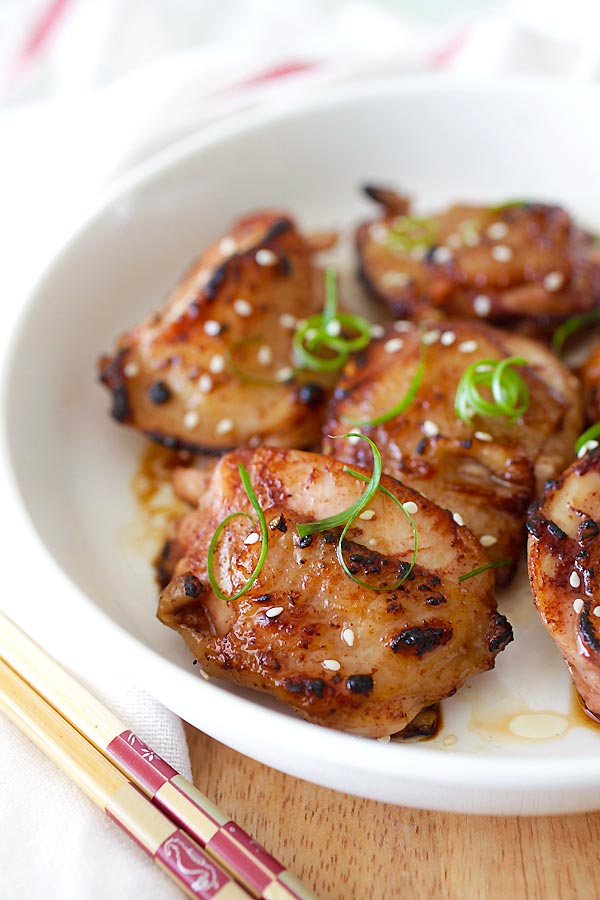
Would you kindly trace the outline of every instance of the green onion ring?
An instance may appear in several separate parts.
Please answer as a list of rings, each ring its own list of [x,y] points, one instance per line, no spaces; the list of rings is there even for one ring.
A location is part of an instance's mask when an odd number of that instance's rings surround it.
[[[529,407],[529,393],[524,378],[512,367],[529,365],[527,360],[521,357],[508,357],[500,361],[492,359],[481,360],[468,366],[460,379],[455,398],[455,412],[458,418],[468,423],[476,414],[486,417],[505,417],[515,419],[522,415]],[[491,391],[493,400],[486,399],[479,391],[479,387],[488,387]]]
[[[575,445],[575,451],[577,455],[585,444],[589,441],[597,439],[600,435],[600,422],[596,422],[581,434]]]
[[[236,512],[229,515],[218,525],[210,541],[207,560],[207,569],[209,581],[213,592],[222,600],[229,602],[237,600],[247,592],[259,576],[265,561],[268,549],[268,529],[264,514],[257,497],[252,487],[248,472],[243,465],[239,464],[238,469],[241,481],[250,502],[256,513],[260,527],[262,541],[261,552],[256,566],[244,587],[230,597],[226,596],[217,583],[212,568],[216,544],[222,532],[229,522],[235,518],[242,516],[253,522],[252,516],[244,512]]]
[[[501,560],[490,562],[458,577],[459,584],[488,570],[513,564],[514,560],[509,559],[507,560]]]
[[[571,317],[564,322],[554,333],[552,341],[552,349],[555,354],[560,356],[567,338],[573,333],[588,324],[594,323],[600,319],[600,307],[579,315]]]

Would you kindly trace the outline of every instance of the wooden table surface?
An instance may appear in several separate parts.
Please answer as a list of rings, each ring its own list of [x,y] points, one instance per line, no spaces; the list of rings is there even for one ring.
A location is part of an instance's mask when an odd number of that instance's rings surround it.
[[[281,774],[235,752],[188,726],[187,731],[195,785],[310,886],[322,900],[386,900],[390,898],[450,898],[454,900],[520,900],[527,897],[536,900],[590,900],[600,897],[600,813],[555,817],[482,817],[419,811],[351,797]]]

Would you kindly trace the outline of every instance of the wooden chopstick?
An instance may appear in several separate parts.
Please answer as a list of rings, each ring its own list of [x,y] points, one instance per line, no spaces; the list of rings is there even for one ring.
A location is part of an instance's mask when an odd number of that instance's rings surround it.
[[[249,895],[184,832],[147,799],[136,787],[66,720],[4,662],[0,660],[0,708],[15,725],[68,775],[126,834],[137,842],[189,897],[201,900],[248,900]]]
[[[316,896],[224,814],[206,797],[141,740],[27,636],[7,617],[0,611],[0,657],[87,740],[160,808],[164,813],[197,842],[253,897],[262,900],[317,900]]]

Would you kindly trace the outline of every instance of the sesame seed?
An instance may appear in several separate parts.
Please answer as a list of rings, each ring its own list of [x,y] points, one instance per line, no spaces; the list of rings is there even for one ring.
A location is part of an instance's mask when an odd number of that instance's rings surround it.
[[[466,353],[470,353],[474,352],[477,348],[477,342],[473,340],[467,340],[460,343],[458,347],[459,352]]]
[[[543,285],[546,290],[550,292],[554,292],[560,290],[564,283],[564,275],[558,271],[552,271],[546,275],[543,281]]]
[[[372,520],[375,516],[375,511],[371,509],[366,509],[359,514],[359,518],[363,520],[368,521]]]
[[[223,372],[225,368],[225,357],[221,354],[215,354],[211,359],[209,363],[209,368],[210,372],[214,374],[218,374]]]
[[[335,337],[339,335],[341,331],[341,322],[337,319],[332,319],[327,325],[325,330],[328,335]]]
[[[479,233],[474,229],[465,229],[462,238],[465,245],[469,247],[475,247],[479,245],[481,240]]]
[[[570,585],[574,588],[579,588],[581,584],[581,580],[579,575],[576,571],[572,571],[569,579]]]
[[[584,443],[577,453],[577,457],[581,458],[585,456],[587,452],[597,449],[600,445],[597,440],[592,439]]]
[[[349,434],[352,435],[348,438],[348,442],[352,445],[355,445],[359,443],[362,433],[359,428],[353,428]]]
[[[475,438],[481,441],[487,442],[491,442],[493,440],[493,436],[490,433],[482,431],[477,431],[473,434]]]
[[[442,245],[436,248],[431,255],[431,259],[434,263],[439,264],[445,264],[451,261],[453,257],[452,251],[447,247]]]
[[[384,347],[385,352],[392,354],[398,351],[403,347],[404,343],[402,338],[396,337],[398,338],[392,338],[385,342]]]
[[[454,522],[460,526],[464,526],[464,520],[461,514],[457,512],[456,512],[452,514],[452,515]]]
[[[573,609],[578,615],[582,611],[584,606],[584,602],[582,598],[578,598],[574,600],[573,605]]]
[[[203,679],[208,680],[206,681],[210,680],[210,676],[201,668],[200,667],[199,672]]]
[[[200,376],[198,382],[198,386],[199,390],[203,393],[208,393],[212,390],[213,386],[213,381],[209,374],[204,374]]]
[[[400,333],[407,333],[411,331],[413,327],[412,322],[405,320],[397,320],[393,326],[394,330]]]
[[[279,606],[280,607],[272,607],[266,610],[265,614],[269,619],[274,618],[280,615],[283,611],[283,607]]]
[[[309,328],[305,333],[305,340],[309,342],[310,342],[317,337],[319,333],[317,328]]]
[[[485,295],[479,295],[474,298],[473,305],[474,310],[478,316],[485,317],[490,313],[492,304],[490,298]]]
[[[377,222],[370,226],[369,233],[371,238],[377,243],[383,244],[387,242],[388,236],[388,228],[380,222]]]
[[[244,544],[251,545],[256,544],[260,539],[260,535],[256,532],[251,532],[244,541]]]
[[[390,735],[385,735],[380,737],[376,738],[377,741],[381,743],[388,743],[392,740]]]
[[[278,263],[278,257],[271,249],[264,248],[257,251],[255,258],[258,265],[263,266],[272,266]]]
[[[448,235],[446,239],[446,245],[452,249],[459,249],[462,243],[460,236],[457,234],[453,233]]]
[[[197,412],[193,410],[191,410],[185,413],[183,421],[186,428],[190,430],[195,428],[199,422],[199,416]]]
[[[436,423],[430,420],[425,420],[422,425],[422,430],[424,434],[430,437],[435,436],[439,434],[439,428]]]
[[[442,332],[438,329],[433,329],[424,333],[422,339],[422,343],[427,346],[434,345],[440,338]]]
[[[263,366],[267,366],[271,364],[273,360],[273,353],[271,349],[268,345],[262,345],[259,349],[257,353],[257,359],[259,364]]]
[[[445,346],[451,346],[455,342],[456,338],[456,334],[451,331],[446,331],[441,334],[440,342]]]
[[[247,300],[239,298],[234,301],[233,306],[235,313],[241,317],[248,317],[252,314],[253,308],[251,304]]]
[[[513,256],[513,251],[509,246],[500,244],[492,247],[491,251],[491,255],[493,259],[499,262],[507,262],[511,260]]]
[[[486,534],[481,537],[480,540],[481,545],[485,548],[493,547],[497,542],[498,538],[492,535]]]
[[[408,501],[402,504],[404,509],[408,514],[412,515],[418,512],[418,507],[416,503],[412,501]]]
[[[395,287],[405,287],[409,284],[410,278],[405,272],[386,271],[382,276],[381,281],[382,286],[390,288]]]
[[[228,418],[224,418],[217,423],[215,431],[219,435],[224,435],[230,433],[234,428],[234,421]]]
[[[370,333],[373,338],[381,338],[385,334],[385,330],[383,326],[379,324],[372,324],[370,327]]]
[[[374,547],[376,546],[377,542],[378,541],[374,538],[372,538],[368,540],[368,542],[369,546]]]
[[[276,376],[276,380],[283,383],[292,379],[294,375],[294,370],[290,367],[283,367],[277,371]]]
[[[326,670],[336,671],[340,670],[341,666],[337,660],[333,659],[325,659],[322,663],[323,668],[328,669]]]
[[[219,245],[219,249],[222,255],[227,256],[232,255],[235,251],[237,246],[235,240],[230,237],[226,237],[221,240]]]
[[[494,222],[487,228],[486,233],[488,237],[494,240],[500,240],[508,236],[509,230],[508,226],[503,222]]]
[[[424,259],[428,251],[426,247],[421,245],[415,245],[410,251],[410,257],[416,260],[420,261]]]
[[[594,616],[599,617],[600,617],[600,606],[596,606],[592,611]]]
[[[123,371],[125,376],[129,378],[132,378],[138,375],[140,371],[139,365],[135,362],[132,361],[127,363],[124,367]]]
[[[279,322],[282,327],[286,329],[291,330],[295,329],[297,322],[296,317],[287,313],[283,313],[279,318]]]
[[[214,336],[219,335],[222,329],[221,324],[214,320],[207,320],[204,324],[204,330],[207,335]]]
[[[355,634],[352,628],[344,628],[341,633],[341,638],[344,643],[351,647],[354,645],[355,639]]]

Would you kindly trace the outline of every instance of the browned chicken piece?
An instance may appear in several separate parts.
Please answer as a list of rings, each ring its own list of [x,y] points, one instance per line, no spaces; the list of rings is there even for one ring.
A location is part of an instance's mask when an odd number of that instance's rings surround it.
[[[286,446],[309,446],[318,439],[330,376],[311,373],[298,374],[293,370],[292,339],[296,318],[315,314],[323,306],[323,273],[311,261],[313,245],[303,237],[286,214],[265,211],[238,221],[231,233],[207,250],[192,266],[168,298],[163,309],[119,338],[116,355],[100,359],[100,378],[112,393],[112,415],[119,421],[142,431],[150,438],[169,447],[217,453],[244,443],[267,443]]]
[[[548,485],[540,503],[530,510],[528,549],[529,574],[534,600],[543,621],[566,661],[576,687],[587,709],[600,718],[600,451],[596,448],[577,460],[554,482]]]
[[[198,509],[182,520],[177,537],[185,554],[176,565],[175,576],[160,597],[158,616],[162,622],[178,630],[206,673],[272,694],[312,722],[375,738],[400,731],[424,708],[455,692],[470,675],[492,668],[496,654],[513,638],[510,624],[497,612],[491,572],[487,570],[460,583],[459,578],[486,563],[485,551],[467,529],[457,527],[450,514],[386,475],[381,482],[400,502],[417,504],[418,553],[416,566],[401,586],[380,592],[361,587],[345,574],[335,554],[340,528],[299,539],[297,524],[338,514],[359,498],[366,486],[335,460],[307,452],[263,447],[236,451],[218,461],[209,489],[200,498]],[[209,544],[217,526],[232,512],[253,512],[240,479],[238,464],[246,466],[268,527],[268,553],[257,580],[240,599],[226,603],[212,591],[206,570]],[[408,570],[414,547],[413,532],[405,515],[389,498],[378,492],[370,503],[368,516],[356,521],[344,546],[345,558],[358,578],[380,587],[391,586]],[[229,597],[244,587],[262,552],[258,528],[240,516],[229,523],[215,549],[213,570],[221,590]]]
[[[442,321],[421,334],[416,326],[406,325],[402,333],[392,330],[369,346],[359,358],[345,366],[324,427],[324,451],[350,463],[371,466],[371,452],[366,442],[358,439],[332,440],[326,435],[339,435],[353,430],[348,420],[369,421],[391,410],[408,391],[419,363],[421,339],[423,344],[423,378],[415,398],[401,414],[384,423],[360,429],[376,443],[381,452],[384,470],[450,511],[478,537],[493,561],[512,560],[512,565],[496,569],[498,585],[511,580],[524,542],[524,527],[527,507],[541,491],[545,481],[560,472],[573,457],[573,446],[583,424],[578,380],[547,350],[537,342],[473,321]],[[466,368],[479,360],[501,360],[511,355],[526,358],[528,366],[516,369],[526,383],[530,399],[528,409],[520,419],[475,416],[469,424],[457,418],[454,406],[457,388]]]
[[[410,215],[408,199],[388,190],[367,187],[367,193],[383,206],[382,216],[358,227],[356,236],[361,275],[370,292],[385,303],[394,317],[418,320],[438,311],[443,315],[480,318],[533,335],[547,335],[565,318],[597,306],[600,301],[600,249],[592,235],[577,227],[562,208],[538,203],[508,204],[502,207],[456,205],[441,213],[423,218]]]
[[[594,344],[590,354],[584,365],[579,368],[578,373],[583,383],[585,402],[585,409],[587,421],[591,424],[600,421],[600,340]]]

